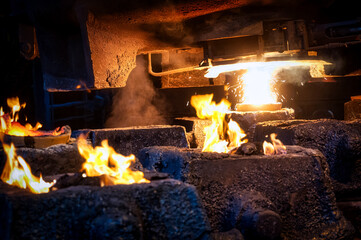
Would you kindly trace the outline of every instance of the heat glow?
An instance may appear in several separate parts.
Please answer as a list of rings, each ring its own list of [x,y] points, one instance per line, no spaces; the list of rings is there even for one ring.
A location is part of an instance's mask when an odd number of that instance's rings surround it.
[[[78,146],[78,150],[81,155],[86,161],[82,166],[82,170],[84,170],[87,176],[92,177],[98,176],[102,176],[101,183],[102,186],[109,185],[125,184],[140,183],[146,183],[150,181],[146,179],[145,180],[143,172],[139,171],[133,171],[129,168],[131,163],[135,161],[135,155],[125,156],[117,153],[113,148],[108,145],[108,141],[104,139],[101,143],[101,146],[97,146],[94,148],[89,144],[88,144],[85,136],[81,135],[77,141]]]

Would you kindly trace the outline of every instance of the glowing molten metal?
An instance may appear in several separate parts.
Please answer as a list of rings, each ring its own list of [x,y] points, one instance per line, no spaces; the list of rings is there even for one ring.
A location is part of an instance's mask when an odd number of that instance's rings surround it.
[[[265,155],[283,154],[286,154],[287,152],[285,145],[278,139],[276,139],[276,136],[278,136],[274,133],[273,132],[270,136],[272,143],[270,143],[266,141],[264,141],[263,146],[263,150]]]
[[[132,171],[129,167],[131,163],[135,161],[135,155],[126,156],[116,153],[114,149],[108,145],[108,141],[104,139],[101,143],[101,146],[97,146],[94,148],[88,144],[84,135],[81,135],[78,139],[77,143],[79,152],[86,161],[82,166],[82,170],[85,170],[87,176],[103,176],[101,184],[102,186],[107,185],[125,184],[140,183],[144,183],[149,182],[144,176],[143,172],[137,171]]]
[[[206,95],[198,95],[192,96],[191,100],[191,104],[196,110],[197,116],[201,119],[209,119],[212,121],[211,125],[204,128],[204,132],[206,135],[204,145],[202,151],[205,152],[211,152],[226,153],[232,148],[240,146],[241,142],[242,143],[248,142],[246,140],[242,140],[246,135],[236,122],[230,120],[228,124],[224,117],[229,110],[231,104],[227,100],[223,99],[220,103],[216,104],[213,100],[213,94],[208,94]]]
[[[28,189],[33,193],[45,193],[49,192],[49,188],[56,182],[49,183],[44,181],[40,175],[40,178],[32,175],[30,167],[26,162],[21,156],[17,156],[15,147],[13,143],[9,145],[3,143],[3,148],[7,156],[7,160],[4,167],[3,171],[1,175],[1,180],[7,184],[19,187],[19,188]]]
[[[277,103],[277,96],[273,90],[273,74],[274,70],[269,68],[262,69],[256,68],[249,68],[246,73],[238,77],[238,81],[240,82],[243,94],[242,98],[240,100],[241,103],[246,104],[250,104],[259,105],[264,104]]]
[[[277,103],[277,93],[274,93],[275,77],[280,70],[287,68],[304,66],[302,67],[309,67],[311,76],[318,77],[324,73],[323,65],[331,64],[320,60],[293,60],[291,61],[281,61],[259,62],[244,62],[232,64],[214,66],[208,69],[208,70],[204,77],[215,78],[221,73],[243,70],[243,74],[238,75],[238,84],[242,94],[238,100],[239,103],[256,105],[256,106],[268,104],[273,104]]]
[[[7,104],[11,110],[11,113],[4,113],[3,108],[0,108],[0,132],[8,135],[19,136],[58,136],[64,132],[58,128],[53,131],[42,131],[38,130],[43,126],[39,123],[38,123],[33,127],[28,123],[24,126],[18,122],[18,114],[20,110],[26,106],[26,103],[20,104],[18,97],[7,99]]]

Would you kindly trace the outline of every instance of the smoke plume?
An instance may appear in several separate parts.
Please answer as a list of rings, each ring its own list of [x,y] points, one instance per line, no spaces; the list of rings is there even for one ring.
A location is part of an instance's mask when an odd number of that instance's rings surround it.
[[[107,120],[105,126],[108,127],[117,127],[140,126],[160,124],[165,124],[166,122],[162,114],[164,109],[164,105],[160,99],[146,70],[146,62],[141,56],[137,56],[137,67],[131,72],[127,81],[126,87],[119,89],[113,99],[113,103],[111,115]]]

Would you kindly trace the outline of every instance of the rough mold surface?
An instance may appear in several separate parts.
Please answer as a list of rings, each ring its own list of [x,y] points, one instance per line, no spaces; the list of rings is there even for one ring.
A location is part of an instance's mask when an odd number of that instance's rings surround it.
[[[100,145],[103,140],[107,139],[110,146],[111,146],[119,153],[126,155],[133,154],[137,154],[139,150],[145,147],[154,146],[168,146],[185,147],[189,147],[189,145],[185,133],[184,127],[180,126],[155,125],[153,126],[136,127],[122,128],[102,129],[92,130],[90,132],[90,137],[94,146]]]
[[[275,207],[274,212],[280,215],[282,222],[282,236],[287,239],[342,239],[348,237],[352,234],[352,228],[337,209],[335,196],[332,190],[328,166],[324,157],[319,151],[297,147],[289,147],[289,153],[284,155],[277,155],[267,156],[261,155],[245,156],[211,153],[203,153],[198,150],[180,149],[172,147],[153,147],[143,149],[138,155],[139,159],[145,168],[152,169],[168,173],[173,177],[195,185],[204,205],[213,231],[227,231],[238,226],[232,226],[227,219],[227,209],[235,196],[240,195],[245,191],[255,191],[259,192],[273,203]]]
[[[205,120],[194,117],[184,117],[182,118],[177,118],[175,121],[176,123],[185,127],[187,132],[187,138],[189,143],[192,148],[202,147],[205,139],[204,128],[205,127],[211,124],[211,120]]]
[[[146,39],[150,38],[146,36],[144,32],[136,31],[136,27],[125,26],[117,22],[119,18],[106,16],[102,17],[96,17],[92,14],[89,14],[83,32],[86,32],[90,51],[90,66],[93,70],[94,80],[94,87],[98,88],[119,87],[125,87],[129,75],[136,65],[136,56],[139,50],[140,49],[146,47],[148,43]]]
[[[248,132],[250,131],[250,127],[256,123],[261,122],[275,120],[291,120],[295,118],[295,114],[293,109],[289,108],[282,108],[284,109],[273,111],[252,111],[246,112],[234,111],[230,114],[229,115],[231,119],[237,122],[244,131]]]
[[[273,203],[268,199],[263,196],[260,192],[246,190],[239,193],[231,198],[231,202],[226,212],[226,219],[229,221],[225,224],[229,224],[233,226],[237,226],[238,229],[242,229],[242,232],[247,239],[268,239],[270,240],[275,239],[279,239],[281,231],[281,218],[277,212],[277,209]]]
[[[344,106],[344,119],[346,120],[350,120],[361,119],[361,99],[356,99],[345,103]]]
[[[276,133],[278,138],[285,144],[292,144],[320,150],[326,158],[329,165],[331,178],[337,181],[334,185],[336,192],[346,187],[342,184],[349,184],[348,188],[361,188],[361,120],[347,121],[341,121],[328,119],[320,120],[301,120],[279,121],[269,121],[256,124],[253,135],[253,141],[263,141],[266,135],[272,133]]]
[[[226,232],[220,232],[214,233],[211,235],[213,240],[244,240],[243,236],[239,230],[235,228],[231,230]]]
[[[0,182],[0,233],[3,239],[126,239],[208,239],[210,229],[205,215],[194,187],[174,180],[153,181],[148,184],[121,185],[105,187],[96,187],[82,186],[72,187],[44,194],[36,195]]]
[[[354,201],[350,201],[338,202],[337,203],[338,208],[342,211],[344,215],[353,225],[357,231],[357,237],[360,238],[361,234],[361,202],[359,198],[357,202],[356,198]]]

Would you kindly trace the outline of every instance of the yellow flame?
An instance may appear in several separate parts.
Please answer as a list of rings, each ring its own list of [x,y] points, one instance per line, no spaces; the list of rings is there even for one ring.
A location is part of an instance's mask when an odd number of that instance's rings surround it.
[[[263,146],[263,150],[265,155],[281,154],[285,154],[287,153],[286,146],[278,139],[276,139],[277,135],[274,133],[273,132],[270,136],[272,143],[270,143],[266,141],[264,141]]]
[[[205,152],[223,152],[225,153],[229,151],[229,148],[238,146],[242,143],[247,142],[242,140],[246,135],[236,122],[230,120],[229,124],[225,119],[225,116],[229,109],[231,105],[227,100],[223,99],[220,103],[216,104],[213,100],[213,94],[207,94],[205,95],[196,95],[192,96],[191,100],[191,104],[196,110],[197,116],[201,119],[209,119],[213,122],[210,125],[204,128],[205,138],[204,145],[202,151]]]
[[[8,98],[7,103],[11,111],[11,115],[4,112],[2,106],[0,109],[0,132],[10,135],[17,136],[47,136],[51,135],[56,136],[62,134],[63,130],[59,129],[59,128],[53,131],[38,131],[42,126],[39,122],[33,127],[28,123],[24,126],[18,122],[18,114],[20,110],[26,106],[26,103],[20,104],[18,96],[13,98]]]
[[[7,105],[12,109],[11,112],[12,116],[12,120],[16,122],[18,121],[18,112],[22,109],[20,108],[25,108],[26,104],[27,103],[20,104],[18,96],[13,98],[8,98],[7,101]]]
[[[242,143],[246,143],[248,141],[247,139],[241,140],[246,137],[246,135],[242,129],[240,127],[237,122],[236,122],[231,119],[230,120],[228,124],[228,131],[227,131],[230,141],[229,147],[237,147],[241,145]]]
[[[263,149],[264,155],[273,155],[275,153],[274,148],[272,144],[266,141],[264,141],[263,144]]]
[[[101,146],[97,146],[94,148],[88,144],[84,135],[81,135],[78,139],[77,143],[78,145],[78,150],[82,157],[86,159],[86,162],[82,165],[82,170],[85,170],[87,176],[100,176],[104,175],[106,179],[102,179],[102,185],[130,184],[135,183],[144,183],[149,182],[144,176],[143,172],[139,171],[133,171],[129,168],[131,163],[135,161],[135,155],[126,156],[116,153],[114,149],[108,145],[108,141],[104,139],[101,143]]]
[[[1,106],[0,111],[0,132],[5,132],[7,128],[7,126],[4,116],[3,108]]]
[[[40,175],[40,179],[31,173],[30,167],[26,162],[21,156],[17,156],[15,147],[13,143],[9,145],[3,143],[3,148],[7,156],[7,160],[4,167],[3,171],[1,175],[1,180],[7,184],[19,187],[19,188],[28,189],[33,193],[45,193],[49,192],[49,188],[56,182],[49,183],[44,181]]]

